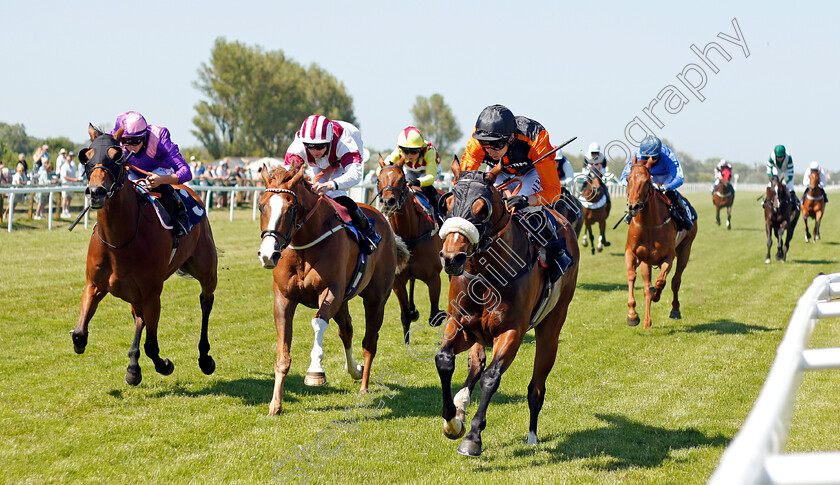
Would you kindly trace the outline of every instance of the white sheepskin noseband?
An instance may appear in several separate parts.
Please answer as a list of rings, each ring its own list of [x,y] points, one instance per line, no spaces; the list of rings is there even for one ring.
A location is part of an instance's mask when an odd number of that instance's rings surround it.
[[[474,224],[463,218],[459,217],[453,217],[445,220],[445,221],[439,232],[441,239],[445,239],[450,233],[459,233],[465,236],[471,244],[476,245],[478,242],[480,237],[478,229],[476,228]]]

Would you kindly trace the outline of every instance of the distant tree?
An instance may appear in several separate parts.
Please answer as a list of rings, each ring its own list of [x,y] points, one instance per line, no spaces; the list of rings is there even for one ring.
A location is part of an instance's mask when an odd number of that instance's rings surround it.
[[[411,109],[415,125],[435,146],[442,153],[450,153],[453,143],[462,137],[462,133],[454,116],[449,106],[445,103],[442,95],[435,93],[429,98],[417,96],[415,105]],[[450,160],[445,162],[447,167]]]
[[[346,94],[344,87],[331,75],[314,64],[306,69],[286,57],[282,51],[263,52],[261,46],[251,47],[239,42],[228,42],[221,37],[216,39],[209,62],[201,65],[194,86],[206,96],[207,100],[200,101],[195,107],[197,114],[192,120],[196,129],[192,131],[212,157],[219,158],[226,156],[277,156],[288,146],[300,124],[307,115],[316,113],[353,122],[352,97]]]

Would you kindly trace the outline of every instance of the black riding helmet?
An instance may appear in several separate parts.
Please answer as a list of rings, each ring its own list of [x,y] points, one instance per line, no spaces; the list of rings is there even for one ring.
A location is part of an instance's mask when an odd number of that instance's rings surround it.
[[[514,133],[516,126],[515,118],[512,112],[504,106],[496,104],[486,107],[479,115],[475,125],[476,129],[472,136],[478,141],[495,142],[506,140]]]

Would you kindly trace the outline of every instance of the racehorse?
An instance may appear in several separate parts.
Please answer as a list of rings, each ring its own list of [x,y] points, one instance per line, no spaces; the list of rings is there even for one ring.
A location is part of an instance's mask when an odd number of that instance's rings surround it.
[[[812,240],[808,225],[808,218],[811,217],[815,220],[814,227],[814,242],[820,239],[820,226],[826,204],[825,197],[819,184],[820,179],[818,170],[811,170],[809,177],[809,186],[806,188],[802,205],[802,215],[806,234],[805,239],[806,243]]]
[[[190,275],[200,282],[201,290],[199,298],[202,314],[199,348],[199,366],[207,376],[215,371],[215,362],[209,354],[208,324],[217,282],[217,254],[209,222],[206,216],[178,241],[177,249],[173,249],[173,233],[161,226],[154,208],[145,195],[139,195],[134,183],[127,180],[126,158],[119,143],[124,129],[120,127],[113,137],[89,125],[91,146],[80,151],[79,158],[84,165],[88,180],[86,192],[91,208],[97,209],[97,221],[90,239],[87,258],[86,281],[81,301],[80,316],[76,327],[71,333],[75,351],[80,354],[84,352],[88,338],[88,325],[102,299],[108,292],[131,304],[131,310],[135,323],[134,339],[129,351],[130,361],[125,378],[129,385],[138,385],[142,379],[139,348],[142,331],[146,328],[145,353],[154,363],[156,371],[164,375],[172,374],[174,367],[172,361],[160,357],[157,333],[161,307],[160,297],[164,281],[176,271]],[[187,187],[175,185],[176,189],[187,190],[200,206],[200,198]]]
[[[727,212],[727,216],[726,225],[727,229],[731,229],[731,212],[735,194],[734,188],[730,182],[731,176],[731,172],[729,168],[724,168],[721,175],[721,180],[714,188],[712,198],[714,204],[716,208],[716,221],[717,225],[721,225],[720,216],[720,212],[722,208],[726,208]]]
[[[327,383],[323,367],[323,337],[330,319],[335,319],[345,351],[345,369],[355,381],[361,379],[361,392],[368,388],[371,365],[377,349],[378,333],[382,325],[385,305],[393,285],[395,273],[405,265],[409,255],[404,245],[399,245],[384,216],[374,208],[364,204],[358,205],[373,222],[382,239],[372,254],[360,258],[359,246],[347,229],[348,216],[339,217],[345,209],[328,197],[318,195],[311,190],[312,185],[305,173],[305,164],[293,165],[287,170],[282,167],[262,169],[262,178],[266,188],[259,201],[262,241],[257,254],[264,268],[273,269],[274,318],[277,335],[277,353],[274,367],[275,382],[268,415],[278,415],[282,410],[282,391],[291,363],[290,350],[294,312],[299,303],[317,310],[311,322],[315,335],[310,364],[304,380],[304,385],[317,386]],[[352,346],[353,328],[347,302],[354,296],[362,296],[365,312],[365,334],[362,342],[364,365],[358,365],[353,358]]]
[[[481,433],[486,425],[486,413],[491,398],[499,386],[502,375],[511,364],[528,330],[535,326],[536,350],[533,375],[528,387],[530,421],[527,442],[534,446],[537,442],[537,419],[545,398],[546,379],[555,361],[559,335],[575,290],[579,256],[575,233],[564,218],[557,216],[559,235],[574,262],[555,283],[548,283],[546,269],[537,261],[539,252],[530,240],[523,223],[506,208],[501,194],[493,184],[501,169],[500,163],[486,173],[475,171],[461,172],[457,158],[451,166],[456,179],[453,191],[445,195],[442,205],[448,217],[441,229],[443,244],[441,252],[445,271],[451,275],[448,312],[442,345],[434,359],[442,384],[444,434],[452,440],[465,434],[466,409],[475,383],[481,381],[481,398],[468,433],[458,448],[458,453],[478,457],[482,451]],[[455,355],[471,348],[467,381],[453,400],[451,380],[455,366]],[[484,346],[493,347],[492,362],[484,368]]]
[[[592,241],[591,251],[593,255],[597,251],[602,251],[604,247],[610,245],[605,236],[606,223],[611,207],[611,203],[607,196],[607,189],[602,180],[593,170],[589,170],[586,174],[576,179],[580,187],[578,198],[582,206],[582,218],[585,228],[581,245],[586,246]],[[596,246],[592,228],[594,223],[598,224],[600,235]]]
[[[401,237],[411,253],[407,266],[395,278],[393,290],[399,302],[405,342],[409,343],[409,330],[411,323],[419,319],[419,312],[414,305],[414,289],[416,280],[423,281],[428,286],[430,302],[429,322],[435,326],[440,324],[443,312],[439,308],[439,301],[441,285],[440,274],[442,267],[439,256],[442,242],[437,234],[438,226],[434,219],[434,210],[430,215],[426,212],[407,183],[402,160],[393,165],[386,165],[380,155],[379,162],[381,170],[378,180],[378,196],[381,202],[382,212],[388,219],[395,234]],[[407,282],[409,286],[408,294],[406,290]]]
[[[644,328],[651,328],[650,310],[652,302],[658,302],[666,283],[667,277],[676,259],[671,285],[673,296],[670,318],[677,319],[681,318],[680,305],[678,296],[682,275],[689,259],[692,245],[697,233],[697,220],[688,231],[678,231],[670,213],[668,199],[663,193],[655,189],[651,180],[650,170],[653,160],[638,160],[634,157],[627,179],[627,210],[632,219],[628,230],[625,254],[629,291],[627,324],[631,326],[639,325],[640,319],[635,308],[634,284],[636,277],[636,268],[640,267],[644,282],[645,308]],[[653,266],[660,266],[660,271],[654,285],[650,284]]]
[[[765,221],[767,241],[767,250],[765,263],[770,264],[770,255],[774,234],[777,240],[776,260],[786,261],[786,257],[796,224],[800,213],[794,209],[795,203],[786,187],[774,174],[770,180],[770,185],[767,189],[764,203]]]

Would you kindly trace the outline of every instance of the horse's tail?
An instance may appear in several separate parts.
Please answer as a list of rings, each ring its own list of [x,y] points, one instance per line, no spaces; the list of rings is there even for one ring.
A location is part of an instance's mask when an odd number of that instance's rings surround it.
[[[394,235],[397,254],[397,258],[396,265],[395,274],[399,274],[407,265],[409,261],[411,255],[409,250],[407,246],[401,237],[395,234]]]

